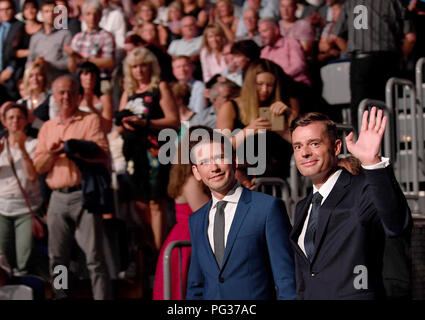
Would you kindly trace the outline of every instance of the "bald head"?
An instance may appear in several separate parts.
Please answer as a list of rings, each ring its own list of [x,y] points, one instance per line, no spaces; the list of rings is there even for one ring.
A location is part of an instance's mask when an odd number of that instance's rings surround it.
[[[192,16],[186,16],[182,18],[181,23],[181,30],[183,38],[188,39],[194,38],[198,35],[198,31],[196,18]]]

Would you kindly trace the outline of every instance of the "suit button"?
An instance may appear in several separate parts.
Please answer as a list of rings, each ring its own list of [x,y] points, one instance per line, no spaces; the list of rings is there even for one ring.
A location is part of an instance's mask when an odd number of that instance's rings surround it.
[[[311,277],[315,277],[313,276],[317,275],[317,272],[312,272],[311,275]]]
[[[220,283],[224,283],[224,281],[225,281],[223,277],[219,277],[219,281]]]

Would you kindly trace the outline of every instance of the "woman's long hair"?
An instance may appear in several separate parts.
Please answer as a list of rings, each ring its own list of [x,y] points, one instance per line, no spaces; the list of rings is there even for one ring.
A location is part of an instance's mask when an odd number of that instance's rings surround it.
[[[160,80],[160,67],[157,59],[153,53],[147,49],[142,47],[137,47],[139,48],[135,48],[128,54],[123,63],[124,71],[124,88],[129,98],[133,95],[138,87],[138,83],[134,78],[132,72],[132,66],[137,64],[144,63],[149,63],[151,67],[151,77],[149,86],[148,90],[152,91],[154,89],[158,87]]]
[[[258,59],[250,63],[246,73],[241,91],[239,102],[240,120],[246,125],[259,116],[259,101],[256,86],[256,78],[259,73],[269,72],[275,76],[275,88],[268,100],[270,104],[277,101],[282,101],[289,105],[289,100],[292,80],[283,72],[280,66],[269,60],[265,59]]]
[[[79,92],[82,96],[84,94],[84,90],[81,84],[81,79],[80,81],[81,74],[86,73],[90,73],[94,75],[95,75],[96,81],[94,88],[94,94],[98,97],[102,96],[101,89],[100,70],[96,65],[92,63],[87,61],[87,62],[82,63],[79,69],[78,74],[79,88]]]

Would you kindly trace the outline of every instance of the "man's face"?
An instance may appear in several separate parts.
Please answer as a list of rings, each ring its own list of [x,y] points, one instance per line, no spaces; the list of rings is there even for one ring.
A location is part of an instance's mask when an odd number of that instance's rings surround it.
[[[313,183],[324,182],[333,168],[337,165],[337,156],[339,155],[341,148],[341,140],[336,140],[333,146],[327,133],[326,123],[319,121],[317,121],[303,127],[297,127],[292,134],[292,143],[294,151],[294,156],[297,167],[301,174],[312,179]]]
[[[99,23],[101,19],[101,13],[98,9],[91,7],[87,7],[83,13],[83,20],[86,24],[88,29],[93,30],[97,29],[99,25]]]
[[[188,39],[189,39],[196,37],[198,35],[198,31],[197,29],[196,22],[195,18],[190,16],[185,16],[181,21],[181,30],[183,38]]]
[[[173,74],[178,81],[187,82],[189,82],[192,78],[193,72],[194,70],[192,64],[186,59],[182,59],[182,58],[176,60],[172,62]]]
[[[246,28],[248,31],[253,32],[257,30],[258,18],[256,11],[250,8],[248,8],[245,12],[243,16],[243,20]]]
[[[259,24],[259,33],[264,45],[267,46],[269,45],[272,47],[279,37],[280,31],[279,33],[279,28],[271,22],[267,21],[265,21]]]
[[[1,2],[0,3],[0,22],[7,22],[11,21],[15,13],[13,8],[10,2],[8,1],[3,1]]]
[[[53,89],[53,97],[58,105],[60,111],[64,111],[72,115],[78,108],[78,90],[76,84],[71,81],[73,80],[66,78],[60,78],[54,82]]]
[[[223,85],[219,85],[221,86],[218,86],[218,95],[214,100],[213,102],[214,108],[216,110],[216,114],[218,112],[220,108],[225,102],[230,100],[231,89],[228,87]]]
[[[293,21],[297,18],[295,16],[296,8],[295,1],[293,0],[281,0],[280,3],[280,10],[281,16],[284,21]]]
[[[218,194],[225,195],[233,186],[235,182],[235,165],[232,160],[231,154],[225,154],[223,145],[217,142],[210,143],[206,142],[201,142],[192,150],[196,165],[192,165],[192,171],[196,179],[203,182],[211,191],[214,194]]]
[[[42,6],[41,10],[41,14],[43,19],[43,22],[48,25],[53,25],[55,16],[54,11],[54,7],[56,6],[52,5],[49,4],[47,5]]]

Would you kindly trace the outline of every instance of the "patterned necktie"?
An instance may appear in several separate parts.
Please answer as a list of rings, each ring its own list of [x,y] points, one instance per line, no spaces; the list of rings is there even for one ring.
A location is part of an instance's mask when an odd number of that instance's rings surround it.
[[[214,251],[217,263],[221,269],[225,248],[224,242],[225,234],[224,229],[225,231],[225,222],[224,209],[227,203],[226,201],[219,201],[216,207],[216,211],[214,221],[214,228],[213,232],[214,242]]]
[[[305,250],[308,260],[312,262],[313,255],[315,248],[314,239],[317,227],[319,209],[323,198],[318,191],[313,195],[312,202],[312,206],[306,231],[304,241]]]

